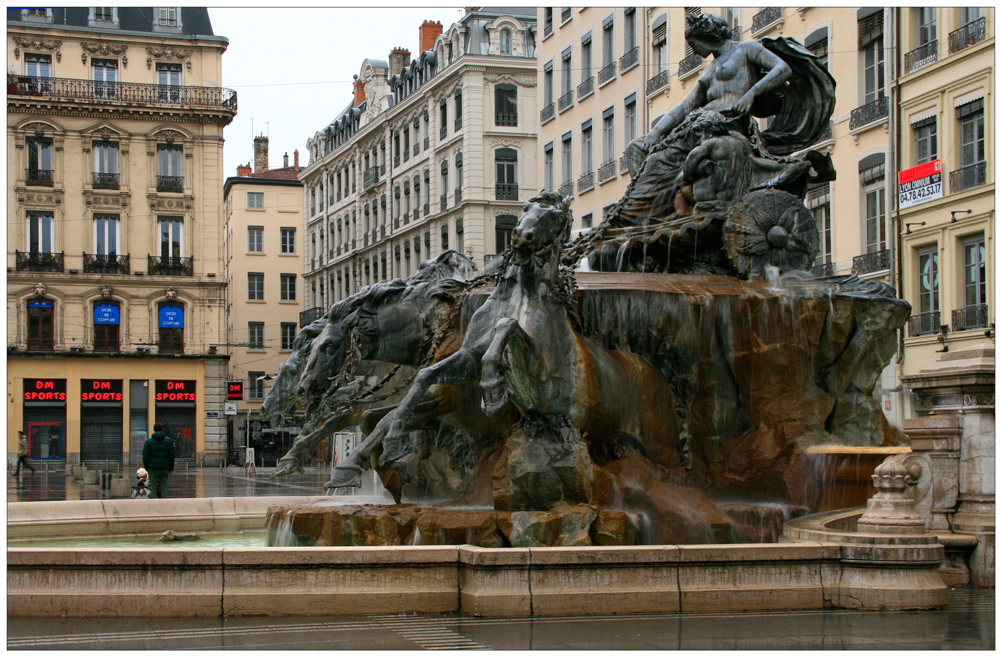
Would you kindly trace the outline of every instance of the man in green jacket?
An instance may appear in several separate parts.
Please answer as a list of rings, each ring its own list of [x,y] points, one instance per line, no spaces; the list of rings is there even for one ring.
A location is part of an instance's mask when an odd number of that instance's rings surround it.
[[[173,471],[175,463],[175,452],[173,442],[163,430],[163,425],[157,421],[154,425],[154,434],[145,442],[143,450],[143,467],[147,470],[149,477],[149,498],[166,497],[168,477]]]

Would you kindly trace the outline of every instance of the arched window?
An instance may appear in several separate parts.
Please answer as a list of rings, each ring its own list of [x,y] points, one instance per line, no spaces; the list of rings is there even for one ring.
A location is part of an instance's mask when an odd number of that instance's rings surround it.
[[[94,340],[94,351],[107,352],[116,352],[120,350],[119,330],[120,324],[120,306],[117,301],[109,300],[104,300],[94,303],[93,314]]]
[[[41,297],[35,297],[27,300],[27,332],[27,346],[29,350],[54,350],[54,303],[52,299]]]
[[[511,31],[507,28],[500,29],[499,38],[499,46],[500,54],[507,55],[511,55]]]
[[[172,301],[163,301],[158,306],[158,353],[184,353],[184,338],[185,310],[182,304]]]
[[[517,109],[517,89],[515,85],[511,84],[497,84],[494,89],[495,111],[495,125],[500,126],[517,126],[518,122]]]
[[[500,148],[495,151],[495,166],[496,200],[518,200],[517,167],[517,151],[510,148]]]

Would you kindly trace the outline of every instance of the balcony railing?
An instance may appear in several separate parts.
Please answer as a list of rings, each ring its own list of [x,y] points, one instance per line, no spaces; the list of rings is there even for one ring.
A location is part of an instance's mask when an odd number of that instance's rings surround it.
[[[934,40],[923,45],[909,52],[904,55],[904,69],[905,73],[909,73],[922,67],[933,63],[938,60],[938,41]]]
[[[680,61],[678,65],[678,76],[682,78],[696,69],[701,65],[704,60],[701,56],[696,53],[687,56]]]
[[[571,181],[562,184],[558,191],[564,198],[568,198],[573,196],[574,187],[574,183]]]
[[[363,188],[366,189],[379,181],[379,170],[377,166],[372,166],[364,171],[363,176]]]
[[[612,62],[600,70],[598,74],[598,85],[601,86],[616,78],[616,67],[615,62]]]
[[[446,139],[447,135],[447,127],[446,125],[442,125],[439,132],[439,139],[442,140]]]
[[[445,211],[447,208],[447,194],[442,194],[440,197],[440,211]]]
[[[646,94],[648,95],[653,93],[667,85],[669,77],[669,70],[664,70],[652,78],[647,81],[646,88]]]
[[[594,92],[594,76],[589,76],[578,85],[577,92],[578,100],[581,100]]]
[[[836,264],[832,262],[817,265],[811,268],[810,272],[817,277],[831,277],[835,275],[836,271]]]
[[[967,24],[949,34],[949,52],[954,53],[983,41],[986,37],[986,17],[983,17]]]
[[[616,160],[612,159],[602,164],[598,170],[598,181],[602,183],[612,178],[616,175]]]
[[[623,55],[619,60],[620,70],[623,73],[630,69],[638,64],[639,47],[636,47]]]
[[[413,209],[413,218],[415,221],[419,218],[420,214],[420,207],[419,205],[415,205]]]
[[[958,331],[987,328],[989,325],[989,309],[988,304],[982,304],[965,307],[961,309],[956,309],[952,311],[952,323],[951,330]]]
[[[64,258],[62,252],[55,253],[27,252],[15,251],[16,267],[16,271],[51,272],[60,272],[64,271]]]
[[[156,178],[156,187],[158,192],[183,192],[183,177],[177,176],[161,176],[159,174]]]
[[[590,190],[594,187],[594,175],[593,171],[582,174],[577,182],[578,193],[583,193]]]
[[[423,212],[424,216],[428,216],[430,213],[430,205],[429,201],[423,204]]]
[[[986,184],[986,162],[984,161],[950,172],[949,176],[950,180],[950,189],[951,193],[956,193],[968,189],[984,185]]]
[[[496,200],[518,200],[518,184],[502,183],[496,183],[495,188]]]
[[[400,156],[398,154],[394,156],[393,163],[394,168],[398,168],[400,166],[401,160]]]
[[[890,261],[888,248],[882,250],[855,256],[852,263],[852,274],[861,275],[884,270],[888,270],[890,266]]]
[[[148,255],[147,272],[150,275],[192,276],[193,276],[193,257],[164,257]]]
[[[54,178],[54,171],[50,169],[26,169],[26,180],[27,184],[41,186],[52,186]]]
[[[550,103],[541,109],[541,123],[545,123],[553,118],[555,114],[555,103]]]
[[[626,157],[623,153],[619,160],[619,171],[623,174],[628,171],[628,166]]]
[[[116,173],[102,173],[94,172],[92,175],[92,187],[99,189],[119,189],[120,185],[120,174]]]
[[[849,128],[851,130],[864,126],[879,120],[888,117],[888,98],[884,96],[880,97],[858,108],[852,110],[850,117]]]
[[[456,205],[462,202],[462,189],[458,186],[454,191],[454,200]]]
[[[323,316],[325,310],[321,307],[313,307],[299,313],[299,324],[300,328],[303,328],[309,324]]]
[[[410,214],[411,213],[407,212],[403,214],[402,220],[404,225],[408,224],[410,220]],[[366,236],[366,243],[367,241],[367,234]]]
[[[941,328],[939,311],[932,311],[911,316],[908,320],[908,336],[913,337],[937,333]]]
[[[234,90],[217,87],[185,86],[173,86],[124,82],[109,82],[79,79],[55,78],[8,75],[8,96],[40,96],[73,100],[94,101],[104,103],[109,101],[142,105],[180,105],[186,107],[220,109],[237,112],[237,94]]]
[[[455,119],[454,126],[454,131],[457,132],[461,130],[462,126],[462,120],[461,116],[460,116]]]
[[[83,253],[83,269],[84,273],[118,274],[130,274],[130,256],[127,254],[122,255],[114,254],[93,254]]]
[[[517,112],[510,113],[504,112],[495,112],[495,125],[507,127],[517,126]]]
[[[752,20],[751,33],[755,35],[777,21],[781,18],[782,11],[782,7],[767,7],[753,16]]]
[[[573,105],[573,94],[572,90],[569,90],[559,98],[558,103],[558,108],[560,112],[561,112]]]

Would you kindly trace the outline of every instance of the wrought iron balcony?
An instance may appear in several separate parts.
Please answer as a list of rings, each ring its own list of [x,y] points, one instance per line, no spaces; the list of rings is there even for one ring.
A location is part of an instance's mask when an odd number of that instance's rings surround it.
[[[440,211],[444,212],[447,208],[447,194],[442,194],[440,197]]]
[[[989,325],[989,309],[988,304],[980,304],[952,310],[952,324],[951,329],[954,331],[962,331],[966,330],[987,328]]]
[[[369,235],[366,230],[363,236],[363,247],[367,247],[369,244]],[[315,263],[314,261],[313,268],[314,270],[315,268]]]
[[[616,78],[616,66],[615,62],[612,62],[600,70],[598,74],[598,85],[602,86],[607,83]]]
[[[986,162],[984,161],[950,172],[949,176],[950,180],[950,193],[956,193],[968,189],[984,185],[986,184]]]
[[[135,105],[179,105],[184,107],[228,110],[235,113],[237,109],[237,92],[219,87],[176,86],[123,82],[108,82],[91,80],[8,75],[8,96],[40,96],[63,99],[102,102],[112,101]]]
[[[657,91],[667,85],[669,77],[669,70],[664,70],[652,78],[647,81],[646,88],[646,94],[648,95]]]
[[[852,274],[861,275],[884,270],[888,270],[890,266],[890,261],[888,248],[881,250],[860,255],[853,258],[852,267]]]
[[[754,36],[779,20],[783,11],[781,7],[767,7],[753,16],[752,21],[751,32]]]
[[[626,157],[623,153],[619,160],[619,171],[624,175],[628,170],[628,166]]]
[[[582,174],[577,182],[578,193],[583,193],[590,190],[594,187],[594,175],[593,171]]]
[[[394,168],[398,168],[400,166],[401,160],[400,156],[398,154],[394,156],[393,162],[393,166]]]
[[[541,110],[541,123],[545,123],[553,118],[555,114],[555,103],[550,103]]]
[[[419,218],[420,214],[420,209],[419,205],[415,205],[413,211],[413,219],[416,220]]]
[[[517,112],[495,112],[495,125],[498,126],[510,127],[517,126]]]
[[[351,249],[353,250],[357,248],[357,240],[356,238],[352,238],[351,241]]]
[[[985,16],[967,24],[949,34],[949,52],[954,53],[980,42],[986,39],[986,18]]]
[[[616,160],[612,159],[602,164],[598,170],[598,181],[602,183],[616,176]]]
[[[462,120],[461,116],[457,117],[456,118],[454,124],[454,131],[457,132],[462,129]]]
[[[590,76],[581,82],[577,89],[577,96],[580,101],[594,92],[594,77]]]
[[[402,160],[406,162],[409,158],[410,153],[409,152],[409,147],[407,146],[403,151],[402,156]]]
[[[447,135],[447,127],[446,125],[442,125],[440,129],[439,137],[441,141],[442,140],[446,139]]]
[[[179,176],[162,176],[158,175],[156,178],[156,188],[158,192],[183,192],[183,177]]]
[[[819,264],[811,268],[810,272],[817,277],[831,277],[835,275],[836,271],[836,264],[832,262],[828,263]]]
[[[911,316],[908,320],[908,333],[909,337],[913,337],[938,333],[941,328],[939,311],[932,311]]]
[[[386,234],[386,225],[382,223],[379,230],[381,238],[385,238]]]
[[[560,113],[573,105],[573,91],[569,90],[559,98],[558,102],[558,106]]]
[[[635,47],[620,58],[619,63],[621,72],[624,73],[638,64],[639,47]]]
[[[425,136],[423,143],[423,147],[426,151],[429,147],[429,136]],[[383,174],[384,172],[384,164],[383,166]]]
[[[365,170],[363,174],[363,189],[366,189],[379,181],[379,170],[377,166],[372,166]]]
[[[43,186],[52,186],[54,179],[54,171],[50,169],[29,169],[26,170],[26,181],[28,185]]]
[[[299,325],[301,329],[323,316],[325,310],[321,307],[313,307],[299,313]]]
[[[876,99],[858,108],[852,110],[849,125],[850,131],[888,117],[888,98],[885,96],[881,96]]]
[[[93,254],[83,253],[83,269],[84,273],[116,274],[130,274],[130,256],[127,254],[122,255],[116,254]]]
[[[923,45],[909,52],[904,55],[904,69],[905,73],[909,73],[922,67],[936,62],[938,59],[938,41],[934,40]]]
[[[704,59],[696,53],[692,53],[680,61],[678,65],[678,75],[681,79],[686,76],[698,68],[703,63]]]
[[[147,272],[150,275],[192,276],[193,276],[193,257],[164,257],[148,255]]]
[[[502,183],[496,183],[495,189],[496,195],[496,200],[511,200],[518,201],[518,184]]]
[[[567,182],[564,182],[560,187],[558,191],[564,198],[568,198],[573,196],[574,188],[574,183],[571,181]]]
[[[424,216],[428,216],[430,213],[430,205],[429,201],[424,203],[423,208],[423,212]]]
[[[454,199],[456,205],[462,202],[462,190],[460,187],[456,187],[454,191]]]
[[[410,220],[410,214],[411,213],[407,212],[403,214],[402,220],[404,225],[408,224]]]
[[[60,272],[64,271],[64,258],[62,252],[55,253],[33,252],[27,252],[15,251],[16,271],[49,272]]]

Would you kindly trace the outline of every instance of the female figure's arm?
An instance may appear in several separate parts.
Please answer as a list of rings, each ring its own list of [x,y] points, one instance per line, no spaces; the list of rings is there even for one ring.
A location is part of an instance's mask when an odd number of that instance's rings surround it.
[[[792,71],[788,64],[775,54],[762,46],[759,42],[751,41],[742,45],[745,50],[747,66],[755,66],[767,73],[757,82],[726,111],[730,115],[738,116],[748,114],[755,100],[758,96],[778,90],[791,77]]]

